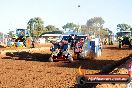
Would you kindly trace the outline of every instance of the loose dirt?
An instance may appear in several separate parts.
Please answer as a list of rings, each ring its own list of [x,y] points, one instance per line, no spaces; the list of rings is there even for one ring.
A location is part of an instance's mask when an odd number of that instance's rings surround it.
[[[21,52],[17,53],[14,55],[10,55],[6,56],[6,57],[1,55],[0,64],[0,88],[44,88],[78,88],[78,86],[76,83],[76,78],[78,75],[78,70],[79,66],[82,66],[82,69],[85,70],[86,74],[93,74],[97,73],[107,65],[114,63],[123,58],[128,56],[132,53],[132,49],[129,49],[126,47],[122,49],[119,49],[117,45],[105,45],[107,46],[103,46],[102,56],[99,57],[93,60],[79,60],[81,61],[76,60],[72,63],[62,62],[48,62],[48,58],[49,58],[51,53],[48,48],[42,47],[44,48],[37,48],[32,51],[31,50],[27,52]],[[97,85],[97,88],[110,88],[114,88],[113,85],[111,84],[109,85],[106,84],[102,85]],[[120,70],[126,72],[125,68]],[[123,88],[120,86],[116,87],[115,88]],[[110,87],[105,87],[108,86]]]

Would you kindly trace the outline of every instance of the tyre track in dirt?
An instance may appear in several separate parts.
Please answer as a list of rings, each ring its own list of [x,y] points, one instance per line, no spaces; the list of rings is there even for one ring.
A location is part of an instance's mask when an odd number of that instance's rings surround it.
[[[107,66],[103,68],[100,72],[94,74],[104,75],[107,74],[127,74],[128,72],[127,73],[128,67],[127,65],[127,68],[123,69],[125,68],[120,69],[118,69],[122,67],[121,66],[123,67],[124,65],[128,64],[131,59],[132,61],[132,55],[129,56],[124,58],[118,61]],[[106,84],[102,84],[94,83],[96,84],[92,84],[80,85],[76,85],[80,88],[113,88],[114,87],[115,88],[117,85],[117,83],[113,84],[109,84],[105,83]],[[119,87],[117,88],[125,88],[125,84],[121,84],[117,86]],[[122,86],[124,87],[121,87]]]
[[[103,74],[101,75],[110,74],[128,74],[128,65],[131,60],[132,60],[132,56],[131,49],[125,48],[121,49],[118,50],[124,50],[126,51],[127,50],[130,52],[126,55],[127,56],[121,59],[116,62],[110,63],[112,64],[107,65],[100,70],[101,71],[95,74],[101,74],[99,75]],[[126,84],[121,84],[117,83],[113,84],[109,84],[105,83],[106,84],[100,84],[96,83],[94,84],[88,84],[81,86],[82,85],[78,85],[78,88],[125,88]],[[114,48],[115,47],[111,47],[111,49],[116,49],[116,47]],[[110,47],[109,48],[110,50]]]
[[[119,66],[117,67],[108,74],[128,74],[128,68],[130,61],[132,61],[131,55],[130,57],[131,58]],[[119,84],[97,84],[96,88],[125,88],[126,86],[126,84],[122,84],[118,83]],[[132,85],[131,86],[132,88]]]
[[[76,88],[80,87],[76,84],[76,78],[78,75],[78,70],[79,66],[82,66],[83,70],[84,68],[87,74],[96,74],[102,71],[100,70],[107,65],[109,65],[113,63],[117,63],[118,60],[120,60],[125,57],[130,56],[128,55],[132,53],[132,50],[127,49],[123,49],[119,50],[120,49],[116,48],[118,46],[105,46],[103,50],[102,56],[93,60],[88,60],[74,61],[73,63],[59,62],[53,62],[53,63],[45,61],[44,59],[48,60],[48,58],[50,54],[49,50],[44,49],[43,51],[43,48],[41,52],[40,50],[34,52],[37,54],[31,54],[32,56],[31,60],[27,60],[27,59],[23,57],[23,58],[18,55],[18,60],[13,59],[9,58],[4,58],[0,60],[0,67],[1,65],[0,72],[0,78],[1,76],[0,83],[0,87],[13,88],[54,88]],[[32,61],[33,57],[37,59],[39,60],[33,60]]]

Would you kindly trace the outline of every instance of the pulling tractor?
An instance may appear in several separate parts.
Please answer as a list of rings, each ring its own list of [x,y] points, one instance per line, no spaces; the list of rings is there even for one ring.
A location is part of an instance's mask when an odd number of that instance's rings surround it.
[[[117,37],[119,42],[119,48],[122,48],[124,45],[128,45],[130,49],[132,46],[132,40],[131,31],[122,31],[117,33]]]
[[[79,59],[80,56],[79,56],[82,51],[82,46],[83,48],[84,41],[86,37],[87,36],[82,35],[82,36],[71,34],[72,35],[67,35],[69,36],[65,35],[63,36],[61,41],[59,42],[55,42],[51,43],[54,45],[50,48],[50,50],[52,53],[50,59],[49,57],[49,61],[53,62],[54,61],[66,61],[73,62],[74,59]]]
[[[26,29],[16,29],[16,33],[7,43],[7,47],[26,47],[28,48],[32,47],[32,39],[30,35],[30,31]]]

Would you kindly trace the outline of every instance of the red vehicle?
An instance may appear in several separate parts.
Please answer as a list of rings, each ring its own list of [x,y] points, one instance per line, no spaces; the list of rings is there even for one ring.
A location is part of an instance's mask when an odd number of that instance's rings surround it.
[[[82,47],[84,42],[84,38],[81,37],[79,38],[78,39],[76,35],[69,35],[66,39],[66,35],[65,38],[63,38],[60,42],[54,43],[53,44],[53,45],[50,50],[51,50],[52,53],[50,59],[49,57],[49,61],[53,62],[54,61],[66,61],[73,62],[73,59],[78,59],[79,57],[79,53],[83,52],[82,51]]]
[[[51,58],[50,56],[49,61],[53,62],[54,61],[67,61],[72,62],[73,61],[72,54],[71,55],[68,51],[68,41],[62,40],[61,42],[57,43],[53,43],[53,48],[52,46],[50,50],[52,51]]]

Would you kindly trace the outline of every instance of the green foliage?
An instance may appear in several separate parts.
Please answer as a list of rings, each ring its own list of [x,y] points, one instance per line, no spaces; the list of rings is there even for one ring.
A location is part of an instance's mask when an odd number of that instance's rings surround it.
[[[96,17],[92,18],[88,20],[87,19],[86,25],[82,25],[81,28],[81,32],[84,32],[85,34],[98,36],[102,37],[106,37],[112,34],[112,31],[107,28],[103,28],[103,24],[106,22],[100,17]]]
[[[47,29],[45,28],[41,29],[40,27],[40,29],[38,28],[37,30],[33,30],[33,32],[34,36],[38,36],[37,37],[41,35],[43,32],[47,31]]]
[[[103,28],[103,24],[106,22],[100,17],[95,17],[90,19],[89,19],[86,24],[88,27],[97,28]]]
[[[85,33],[86,34],[93,35],[93,34],[97,36],[98,35],[100,35],[100,31],[104,31],[102,30],[103,28],[103,24],[106,22],[100,17],[95,17],[93,18],[92,18],[88,20],[87,19],[86,25],[81,26],[81,31]]]
[[[117,31],[125,31],[129,30],[130,27],[131,29],[131,26],[127,24],[118,24],[117,27]]]
[[[30,30],[31,36],[39,36],[44,33],[48,31],[48,32],[57,31],[63,32],[59,30],[59,28],[54,27],[56,26],[50,25],[49,25],[45,27],[43,26],[44,22],[40,17],[33,17],[35,18],[31,18],[28,22],[27,25],[27,29],[29,29]]]
[[[28,22],[27,25],[27,29],[29,29],[31,34],[31,36],[38,36],[45,31],[46,31],[46,30],[43,25],[44,24],[43,20],[39,17],[33,17],[35,18],[31,18]]]
[[[108,30],[110,29],[104,28],[100,30],[99,35],[102,37],[106,37],[110,35],[111,33],[112,35],[112,31]]]
[[[49,26],[46,26],[47,31],[54,31],[59,30],[59,29],[52,25],[47,25]]]
[[[77,25],[73,23],[68,23],[65,25],[61,27],[64,29],[65,29],[65,32],[68,28],[68,31],[73,30],[74,31],[78,31],[78,27],[79,29],[78,25]]]
[[[11,39],[14,35],[14,33],[13,35],[14,31],[9,31],[8,35]]]
[[[56,30],[59,30],[59,28],[56,28]]]

